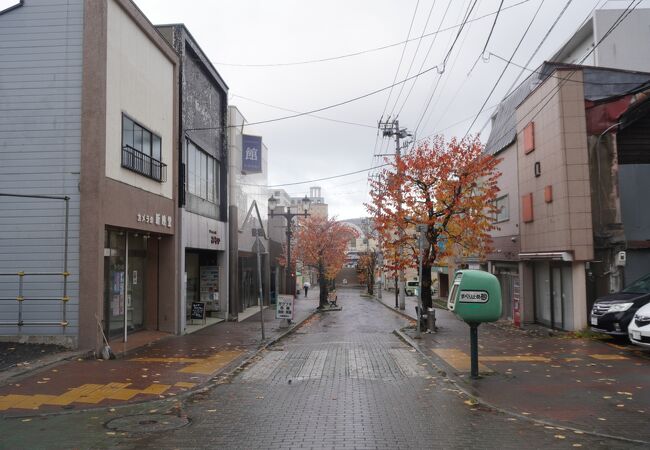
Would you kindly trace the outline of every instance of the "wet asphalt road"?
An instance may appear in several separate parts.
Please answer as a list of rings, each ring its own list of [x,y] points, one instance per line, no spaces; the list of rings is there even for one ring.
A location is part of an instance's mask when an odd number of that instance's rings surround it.
[[[264,352],[243,370],[206,391],[180,401],[155,402],[111,411],[105,410],[28,420],[14,419],[0,421],[1,448],[230,448],[253,449],[331,448],[340,449],[455,448],[635,448],[632,444],[550,427],[476,407],[466,397],[393,334],[392,330],[407,325],[407,321],[371,299],[362,298],[356,290],[339,291],[343,311],[319,314],[292,335]],[[186,417],[188,425],[170,431],[164,428],[183,425]],[[120,423],[108,422],[120,417]]]

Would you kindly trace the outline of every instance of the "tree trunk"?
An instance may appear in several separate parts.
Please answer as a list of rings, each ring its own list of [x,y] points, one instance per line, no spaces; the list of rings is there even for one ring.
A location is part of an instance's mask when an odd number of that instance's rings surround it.
[[[422,290],[422,301],[423,309],[425,310],[433,305],[432,300],[431,277],[431,265],[427,261],[423,261],[422,268],[422,278],[420,281],[420,287]]]
[[[325,266],[323,261],[321,260],[318,265],[319,281],[320,292],[319,301],[319,308],[322,308],[326,306],[328,302],[328,285],[325,273]]]

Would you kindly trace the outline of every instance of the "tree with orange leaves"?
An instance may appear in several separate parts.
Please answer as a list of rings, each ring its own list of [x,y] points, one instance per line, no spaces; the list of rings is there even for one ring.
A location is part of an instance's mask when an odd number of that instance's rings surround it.
[[[478,137],[468,137],[461,140],[454,138],[447,142],[442,136],[436,136],[432,140],[422,143],[386,167],[370,183],[371,202],[365,206],[373,218],[386,248],[385,254],[388,270],[397,270],[402,267],[414,267],[418,265],[419,251],[414,234],[416,225],[421,224],[425,226],[425,245],[423,251],[423,267],[421,283],[423,307],[432,307],[431,270],[437,260],[454,254],[484,256],[491,246],[490,230],[494,229],[493,218],[496,212],[495,201],[498,192],[497,181],[500,174],[496,168],[499,159],[484,153]],[[399,260],[397,249],[401,244],[405,249],[403,258]]]
[[[353,228],[338,221],[333,218],[329,219],[317,216],[311,216],[301,221],[297,234],[296,258],[300,260],[306,265],[317,269],[320,289],[319,308],[325,307],[328,300],[328,282],[334,279],[345,263],[347,244],[351,238],[357,238],[357,232]]]
[[[366,284],[369,296],[374,294],[374,286],[375,272],[377,264],[377,255],[375,249],[362,252],[357,263],[357,268],[360,284]]]

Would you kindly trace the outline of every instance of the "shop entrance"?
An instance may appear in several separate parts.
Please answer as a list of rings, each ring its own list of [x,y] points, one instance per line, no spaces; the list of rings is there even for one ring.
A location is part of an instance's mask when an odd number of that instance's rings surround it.
[[[565,264],[557,262],[534,262],[534,278],[535,320],[536,322],[549,327],[559,329],[565,329],[573,320],[572,307],[573,309],[572,286],[572,269],[570,264]]]
[[[219,289],[220,275],[218,263],[218,252],[205,250],[191,250],[187,249],[185,255],[186,289],[186,317],[188,321],[190,320],[191,306],[192,302],[204,302],[206,305],[206,312],[212,316],[219,315],[221,311],[219,294]]]
[[[143,328],[145,317],[146,277],[148,236],[132,232],[117,230],[105,230],[104,261],[104,290],[105,294],[103,327],[107,336],[114,337],[126,334]]]

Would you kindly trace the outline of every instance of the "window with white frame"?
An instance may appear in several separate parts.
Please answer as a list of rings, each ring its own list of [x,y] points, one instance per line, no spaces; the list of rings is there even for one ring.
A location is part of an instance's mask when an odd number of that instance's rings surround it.
[[[494,217],[494,223],[498,223],[503,222],[509,220],[509,198],[507,194],[506,195],[499,197],[495,200],[495,206],[497,211]]]
[[[188,192],[209,202],[214,203],[218,203],[219,197],[218,193],[219,179],[219,162],[213,157],[188,140],[186,148],[186,162],[187,188]]]

